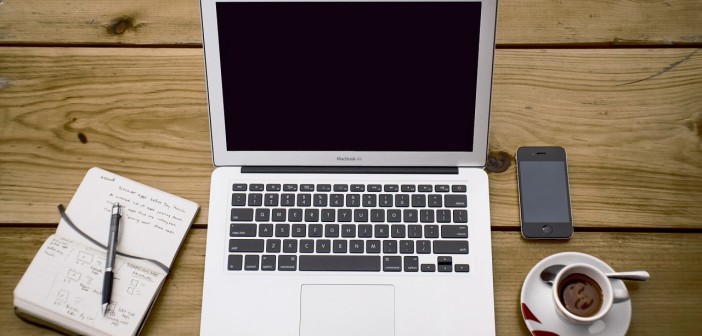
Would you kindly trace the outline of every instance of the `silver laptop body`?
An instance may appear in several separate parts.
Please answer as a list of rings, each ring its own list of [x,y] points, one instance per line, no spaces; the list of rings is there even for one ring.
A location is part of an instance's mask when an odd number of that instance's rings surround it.
[[[493,335],[495,331],[488,183],[485,172],[497,1],[332,1],[322,2],[201,0],[213,159],[216,167],[211,182],[201,324],[201,335]]]

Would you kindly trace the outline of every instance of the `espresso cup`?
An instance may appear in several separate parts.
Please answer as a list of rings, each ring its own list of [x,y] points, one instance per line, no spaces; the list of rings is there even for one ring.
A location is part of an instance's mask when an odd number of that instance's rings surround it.
[[[556,310],[561,317],[574,323],[587,324],[600,320],[608,313],[615,302],[620,302],[628,299],[628,293],[624,291],[615,291],[609,278],[598,268],[589,264],[577,263],[565,266],[556,276],[553,283],[552,294]]]

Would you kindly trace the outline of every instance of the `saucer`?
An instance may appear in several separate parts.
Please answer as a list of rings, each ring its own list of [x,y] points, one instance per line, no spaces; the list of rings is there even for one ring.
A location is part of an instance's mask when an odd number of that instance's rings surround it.
[[[600,320],[588,325],[584,325],[568,322],[558,316],[556,311],[555,305],[551,297],[551,286],[541,280],[540,274],[546,267],[556,264],[586,263],[597,267],[605,272],[614,272],[612,268],[602,260],[586,254],[574,252],[563,252],[546,257],[534,266],[528,274],[523,284],[520,297],[522,315],[527,326],[532,335],[537,336],[595,335],[600,336],[621,336],[626,334],[631,320],[631,301],[629,300],[613,304],[609,313]],[[626,293],[626,286],[622,280],[611,280],[613,289],[620,289]]]

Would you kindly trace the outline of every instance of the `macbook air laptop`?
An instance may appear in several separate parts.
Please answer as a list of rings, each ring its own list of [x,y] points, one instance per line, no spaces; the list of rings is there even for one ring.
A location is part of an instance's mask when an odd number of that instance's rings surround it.
[[[493,335],[495,330],[488,180],[483,168],[486,161],[497,1],[247,1],[201,0],[202,20],[214,170],[211,182],[201,324],[201,335]]]

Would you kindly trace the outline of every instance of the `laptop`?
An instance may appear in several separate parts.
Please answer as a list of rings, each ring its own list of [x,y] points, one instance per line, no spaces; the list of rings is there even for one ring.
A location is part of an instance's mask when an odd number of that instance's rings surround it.
[[[486,161],[497,1],[253,1],[201,0],[202,21],[214,171],[211,180],[201,322],[201,335],[493,335],[495,330],[488,180],[483,168]]]

